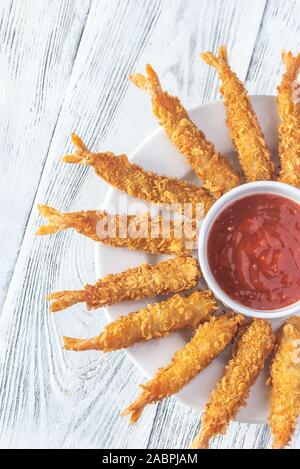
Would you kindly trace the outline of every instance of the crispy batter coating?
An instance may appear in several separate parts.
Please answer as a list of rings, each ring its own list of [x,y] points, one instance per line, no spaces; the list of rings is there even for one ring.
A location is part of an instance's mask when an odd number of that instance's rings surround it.
[[[212,143],[206,140],[205,136],[190,119],[188,114],[177,97],[173,96],[162,90],[158,76],[151,66],[146,66],[147,77],[140,74],[134,74],[129,77],[132,82],[137,86],[151,95],[153,112],[160,123],[171,141],[186,158],[194,171],[203,183],[203,186],[215,195],[215,197],[219,197],[224,193],[241,184],[241,178],[231,165],[228,160],[219,154]]]
[[[169,293],[173,293],[189,289],[195,287],[200,276],[200,269],[197,260],[191,257],[180,257],[164,261],[160,262],[154,265],[148,264],[144,264],[138,267],[129,269],[121,273],[108,275],[97,281],[95,285],[87,285],[81,290],[56,292],[48,295],[47,300],[54,300],[50,308],[52,312],[60,311],[76,303],[82,302],[86,302],[88,310],[118,303],[124,301],[141,299]]]
[[[240,163],[243,171],[248,181],[269,180],[273,178],[275,169],[270,152],[267,146],[261,129],[246,90],[242,82],[238,79],[236,75],[230,68],[228,61],[227,51],[225,46],[219,47],[219,53],[218,57],[209,52],[201,54],[202,59],[208,64],[216,68],[222,81],[222,85],[220,90],[224,98],[227,114],[227,122],[231,135],[231,137],[237,149]]]
[[[88,149],[77,135],[73,134],[72,140],[76,148],[76,153],[64,156],[63,161],[69,163],[88,165],[93,167],[97,175],[103,179],[113,187],[130,195],[156,204],[166,204],[166,206],[182,214],[184,209],[184,204],[191,204],[193,209],[193,215],[201,216],[206,214],[206,213],[213,203],[214,199],[210,193],[203,188],[193,184],[173,178],[158,175],[152,172],[148,172],[144,170],[138,165],[130,163],[126,155],[117,156],[110,152],[98,153],[92,153]]]
[[[165,301],[158,303],[148,305],[147,307],[123,317],[107,325],[102,333],[96,337],[89,339],[77,339],[64,337],[64,345],[66,350],[80,351],[93,349],[108,352],[119,349],[129,347],[135,343],[165,336],[170,332],[185,328],[195,328],[201,323],[208,319],[211,314],[216,310],[216,301],[211,293],[208,289],[207,291],[197,291],[186,297],[179,294],[173,296]]]
[[[97,242],[101,242],[108,245],[116,247],[124,247],[129,249],[146,251],[151,253],[162,254],[186,255],[191,253],[190,247],[194,246],[196,239],[196,231],[192,225],[188,225],[186,221],[175,220],[166,221],[161,217],[157,217],[152,219],[149,213],[140,216],[130,215],[117,215],[109,214],[104,211],[98,211],[94,210],[68,213],[63,213],[46,205],[38,205],[39,212],[44,217],[48,219],[50,223],[42,226],[36,232],[37,235],[47,235],[70,228],[74,229],[79,233]]]
[[[287,321],[280,330],[277,337],[276,352],[271,365],[270,373],[271,377],[270,381],[272,388],[270,395],[270,413],[269,422],[274,438],[273,448],[277,449],[284,448],[290,441],[296,427],[298,417],[300,413],[300,317],[293,316]]]
[[[243,332],[236,345],[232,358],[227,365],[225,371],[224,376],[220,379],[215,388],[206,407],[205,413],[202,419],[201,431],[195,439],[191,448],[208,448],[210,439],[218,434],[223,434],[225,433],[230,420],[234,419],[240,407],[246,405],[246,400],[248,396],[250,387],[254,384],[260,371],[263,367],[266,359],[272,351],[275,340],[270,322],[258,319],[253,319]]]
[[[278,88],[278,109],[281,122],[279,128],[279,152],[281,164],[280,181],[299,187],[300,185],[300,84],[298,80],[300,69],[300,54],[293,56],[291,52],[287,52],[283,51],[282,58],[286,68],[286,72],[284,74],[280,85]]]
[[[142,390],[140,397],[123,412],[123,415],[131,415],[131,423],[136,422],[147,404],[154,403],[166,397],[176,393],[186,384],[211,363],[214,358],[220,354],[233,339],[244,320],[243,316],[231,313],[227,313],[217,318],[212,317],[209,322],[200,325],[192,339],[183,347],[175,353],[170,364],[163,368],[159,369],[154,378],[141,386]]]

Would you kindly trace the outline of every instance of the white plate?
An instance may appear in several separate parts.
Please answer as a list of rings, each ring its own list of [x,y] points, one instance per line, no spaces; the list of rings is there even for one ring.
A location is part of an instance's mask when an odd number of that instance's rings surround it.
[[[144,141],[131,156],[131,160],[142,165],[144,169],[154,171],[158,173],[197,182],[197,178],[193,175],[185,159],[172,145],[160,128]],[[142,372],[148,377],[152,377],[158,368],[167,364],[176,350],[185,344],[190,336],[185,330],[171,334],[165,338],[135,345],[128,350],[129,356]],[[230,139],[225,120],[225,111],[222,102],[217,102],[192,109],[190,114],[195,123],[200,127],[221,153],[227,155],[230,159],[235,158],[233,145]],[[192,408],[203,409],[217,380],[221,377],[227,360],[230,356],[230,347],[198,376],[182,389],[175,397]],[[117,248],[115,249],[97,243],[96,248],[96,276],[99,278],[109,273],[116,273],[131,267],[134,267],[146,262],[153,263],[168,257],[153,255],[141,252]],[[252,389],[247,406],[240,411],[237,417],[237,421],[253,423],[266,423],[268,414],[268,389],[265,384],[267,375],[265,370],[259,377]],[[268,144],[276,155],[278,141],[277,137],[278,119],[276,102],[274,97],[268,96],[256,96],[251,98]],[[143,301],[128,302],[106,308],[106,312],[109,320],[114,320],[121,315],[137,310],[159,299],[152,299]],[[119,202],[120,193],[112,188],[108,194],[102,208],[111,209],[112,205],[120,212]],[[275,328],[283,321],[274,321]],[[135,200],[126,196],[128,201]],[[198,251],[194,251],[195,257]]]

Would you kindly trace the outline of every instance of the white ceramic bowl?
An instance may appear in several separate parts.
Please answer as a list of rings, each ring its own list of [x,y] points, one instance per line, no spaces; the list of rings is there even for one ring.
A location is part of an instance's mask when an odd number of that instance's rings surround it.
[[[300,205],[300,190],[287,184],[271,181],[260,181],[242,185],[230,191],[221,197],[209,210],[200,228],[199,241],[198,245],[200,266],[204,277],[209,287],[217,298],[227,307],[246,316],[270,319],[275,319],[285,317],[299,312],[300,308],[300,300],[288,306],[279,309],[267,310],[258,310],[247,307],[239,303],[226,294],[216,281],[210,269],[207,256],[207,244],[211,228],[216,219],[221,212],[235,201],[248,196],[261,193],[275,194],[286,198],[292,200]]]

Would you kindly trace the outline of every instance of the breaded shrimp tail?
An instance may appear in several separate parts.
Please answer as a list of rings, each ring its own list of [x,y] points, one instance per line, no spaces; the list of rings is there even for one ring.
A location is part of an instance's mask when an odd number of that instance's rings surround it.
[[[281,165],[280,181],[299,187],[300,187],[300,84],[298,79],[300,71],[300,54],[293,56],[291,52],[283,51],[282,57],[286,70],[282,78],[281,84],[278,88],[278,107],[280,119],[279,132],[279,153]]]
[[[274,438],[273,449],[280,449],[289,444],[296,427],[298,417],[300,413],[300,317],[293,316],[280,329],[277,337],[276,352],[271,365],[270,375],[271,377],[270,382],[272,386],[270,397],[270,413],[269,422]]]
[[[48,224],[40,226],[35,235],[46,235],[72,228],[78,232],[96,241],[100,241],[97,234],[97,224],[102,220],[106,221],[109,228],[110,215],[106,212],[93,210],[87,211],[64,213],[46,205],[39,204],[38,209],[42,217],[46,218],[49,222]]]
[[[75,304],[82,302],[89,302],[89,296],[88,285],[86,285],[85,289],[81,290],[66,290],[52,293],[46,296],[48,301],[53,301],[50,307],[50,312],[57,312],[65,309]]]
[[[265,361],[272,351],[275,341],[270,322],[258,319],[254,319],[244,330],[242,335],[237,342],[232,358],[226,367],[224,376],[218,383],[209,400],[202,421],[201,431],[192,444],[192,448],[208,448],[210,439],[219,434],[224,434],[226,430],[230,420],[234,419],[240,407],[244,406],[248,397],[250,388],[255,382],[259,373],[264,366]]]
[[[212,313],[216,310],[216,302],[210,291],[197,291],[186,297],[177,294],[165,301],[159,303],[151,304],[145,308],[122,317],[106,326],[104,330],[99,336],[89,339],[77,339],[64,337],[64,346],[66,350],[80,351],[93,349],[108,352],[123,348],[127,348],[135,343],[166,336],[169,332],[178,330],[184,328],[195,328],[201,323],[207,320]]]
[[[272,160],[271,154],[265,142],[264,137],[246,90],[243,84],[232,71],[229,66],[227,52],[225,46],[219,47],[219,53],[218,57],[209,52],[201,54],[202,59],[208,64],[217,69],[222,83],[220,90],[224,98],[227,114],[227,122],[232,138],[237,150],[241,167],[248,181],[269,180],[273,178],[274,172],[274,164]]]
[[[213,317],[207,322],[200,326],[191,340],[183,347],[175,353],[169,365],[158,370],[154,378],[141,386],[142,390],[141,396],[123,412],[123,415],[130,415],[132,424],[138,419],[146,405],[159,401],[166,397],[176,393],[186,384],[211,363],[216,356],[218,356],[233,339],[244,320],[243,316],[231,313],[227,313],[217,318]]]
[[[90,152],[78,136],[73,133],[72,140],[76,148],[76,153],[71,155],[67,155],[62,158],[63,162],[88,165],[93,167],[97,175],[106,181],[110,185],[119,190],[125,192],[131,196],[157,204],[163,205],[168,208],[183,214],[184,208],[184,204],[191,204],[193,216],[204,216],[215,200],[213,196],[203,188],[193,184],[173,178],[158,175],[152,172],[148,172],[144,170],[138,165],[130,163],[126,155],[117,156],[110,152],[100,153],[94,153]]]
[[[149,264],[145,264],[135,268],[129,269],[121,273],[108,275],[100,280],[94,285],[86,285],[83,290],[73,291],[66,291],[56,292],[47,296],[48,300],[54,300],[50,308],[53,313],[64,309],[76,303],[85,302],[89,310],[118,303],[123,301],[134,300],[151,297],[164,294],[173,293],[189,289],[195,287],[201,274],[197,260],[191,257],[176,257],[178,258],[163,261],[153,265]]]
[[[158,254],[168,254],[183,255],[190,254],[190,246],[194,246],[196,239],[196,225],[189,224],[187,219],[183,221],[177,220],[172,221],[165,220],[161,217],[151,218],[150,212],[139,216],[131,215],[118,215],[110,214],[104,211],[98,211],[94,210],[68,213],[63,213],[46,205],[37,205],[41,215],[49,220],[49,223],[40,227],[35,234],[40,235],[47,235],[71,228],[75,229],[79,233],[97,242],[101,242],[114,247],[124,247],[129,249],[140,250]]]
[[[205,136],[190,119],[188,114],[177,97],[172,96],[162,90],[157,74],[151,66],[146,66],[147,77],[140,74],[134,74],[129,77],[132,82],[137,86],[150,94],[152,101],[153,113],[165,131],[171,141],[180,152],[184,155],[194,171],[198,176],[202,182],[204,187],[218,197],[233,188],[241,184],[241,179],[237,172],[233,169],[228,160],[219,154],[212,143],[206,140]]]

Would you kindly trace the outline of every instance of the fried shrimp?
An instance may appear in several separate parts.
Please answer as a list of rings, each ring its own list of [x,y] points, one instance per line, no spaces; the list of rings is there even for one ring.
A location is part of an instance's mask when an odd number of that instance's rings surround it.
[[[271,154],[265,142],[264,137],[246,90],[243,84],[232,71],[229,66],[227,52],[225,46],[219,47],[219,53],[218,57],[209,52],[201,54],[202,59],[208,64],[216,68],[222,81],[222,85],[220,90],[224,98],[227,114],[227,122],[232,138],[237,150],[241,167],[248,181],[269,180],[273,178],[274,174],[274,164],[272,160]]]
[[[197,260],[191,257],[177,257],[177,258],[160,262],[154,265],[146,264],[125,271],[117,274],[111,274],[97,281],[95,285],[86,285],[83,290],[67,291],[63,291],[52,293],[46,298],[51,301],[54,300],[50,308],[52,312],[60,311],[70,306],[80,302],[86,302],[88,310],[110,305],[124,301],[141,299],[169,293],[173,293],[189,289],[195,287],[200,276],[200,270]]]
[[[216,301],[211,293],[208,289],[207,291],[197,291],[186,297],[179,294],[173,296],[165,301],[149,305],[145,308],[122,317],[106,326],[104,330],[99,336],[89,339],[77,339],[64,337],[64,347],[68,350],[78,351],[94,349],[107,352],[123,348],[127,348],[135,343],[165,336],[170,332],[185,328],[195,328],[201,323],[207,320],[212,313],[216,310]]]
[[[192,168],[202,182],[204,187],[218,197],[224,193],[241,184],[241,179],[239,175],[230,164],[228,160],[219,154],[212,143],[206,140],[205,136],[190,119],[188,114],[177,97],[172,96],[162,90],[158,76],[151,66],[146,66],[147,77],[140,74],[134,74],[129,77],[132,82],[137,86],[151,95],[153,112],[155,116],[164,129],[170,140],[185,157]]]
[[[193,215],[199,217],[205,215],[208,210],[214,202],[213,196],[203,188],[193,184],[173,178],[158,175],[152,172],[148,172],[144,170],[138,165],[130,163],[126,155],[115,156],[112,152],[96,153],[90,152],[78,136],[73,133],[72,140],[77,150],[75,154],[70,154],[63,157],[63,162],[88,165],[93,167],[97,175],[103,179],[113,187],[128,194],[133,197],[157,204],[164,204],[169,208],[183,214],[185,204],[191,204]]]
[[[169,365],[158,370],[154,378],[141,386],[142,390],[140,397],[123,412],[123,415],[131,415],[131,424],[137,421],[146,405],[159,401],[166,397],[179,392],[179,390],[212,362],[215,357],[219,355],[232,340],[236,334],[240,326],[244,321],[243,316],[231,313],[227,313],[217,318],[213,317],[209,321],[199,326],[193,338],[183,347],[175,353]]]
[[[281,122],[279,126],[279,153],[281,165],[280,181],[299,187],[300,187],[300,83],[298,78],[300,71],[300,54],[293,56],[291,52],[283,51],[282,57],[286,70],[282,78],[281,84],[278,88],[278,109]]]
[[[270,377],[270,383],[272,387],[270,395],[270,413],[269,422],[274,438],[273,449],[279,449],[284,448],[290,441],[296,427],[298,417],[300,413],[300,317],[293,316],[282,327],[279,331],[277,339],[276,350],[271,366]]]
[[[196,233],[195,226],[187,225],[186,221],[172,220],[165,220],[161,217],[152,218],[149,213],[140,216],[130,215],[118,215],[110,214],[104,211],[98,211],[94,210],[68,213],[63,213],[46,205],[37,205],[41,215],[49,220],[49,223],[40,227],[35,234],[40,235],[47,235],[71,228],[75,229],[79,233],[97,242],[101,242],[114,247],[124,247],[130,249],[146,251],[151,253],[160,254],[164,254],[185,255],[191,252],[190,246],[194,246],[196,239]]]
[[[233,356],[226,367],[224,376],[217,384],[206,407],[205,413],[202,419],[201,431],[192,444],[192,448],[208,448],[210,439],[218,434],[224,434],[230,421],[235,417],[240,407],[245,405],[249,392],[250,387],[254,384],[258,376],[264,365],[265,361],[272,351],[275,340],[270,322],[258,319],[253,319],[250,324],[246,327],[236,344]]]

